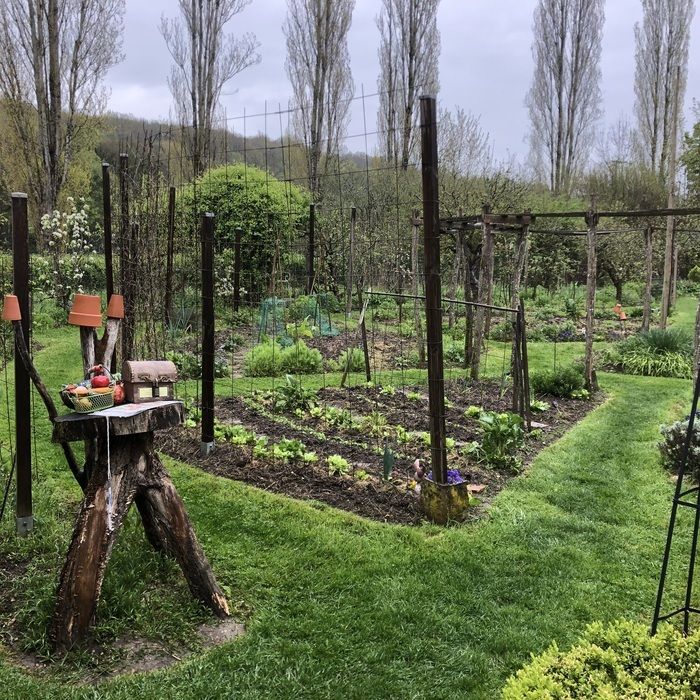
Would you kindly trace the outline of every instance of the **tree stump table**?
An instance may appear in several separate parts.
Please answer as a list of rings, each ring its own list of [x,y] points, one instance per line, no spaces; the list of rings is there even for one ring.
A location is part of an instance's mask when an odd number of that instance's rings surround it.
[[[155,549],[176,558],[192,594],[221,618],[229,617],[228,605],[195,534],[181,498],[153,447],[154,431],[180,425],[183,421],[183,405],[178,400],[146,404],[128,404],[89,414],[72,414],[55,418],[52,441],[62,443],[85,441],[87,485],[59,582],[51,636],[56,651],[63,652],[84,640],[93,621],[108,560],[114,543],[132,502],[136,503],[148,540]]]

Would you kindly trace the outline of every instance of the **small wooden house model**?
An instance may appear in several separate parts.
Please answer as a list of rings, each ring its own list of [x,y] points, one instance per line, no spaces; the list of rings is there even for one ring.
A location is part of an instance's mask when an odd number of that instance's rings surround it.
[[[135,403],[142,403],[163,400],[170,400],[174,398],[173,386],[177,379],[177,370],[175,364],[170,361],[124,361],[122,371],[122,376],[127,401]]]

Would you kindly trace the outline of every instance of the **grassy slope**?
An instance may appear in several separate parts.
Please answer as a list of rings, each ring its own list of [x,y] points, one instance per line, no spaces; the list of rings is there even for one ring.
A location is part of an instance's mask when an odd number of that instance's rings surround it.
[[[624,616],[648,620],[654,596],[671,488],[656,462],[657,423],[687,407],[688,382],[602,375],[602,384],[612,397],[566,437],[540,455],[527,478],[521,478],[495,500],[489,520],[456,529],[383,527],[322,507],[298,503],[176,465],[170,466],[216,571],[235,599],[243,599],[253,610],[247,634],[239,640],[163,672],[108,682],[99,689],[99,698],[303,698],[493,698],[509,674],[554,638],[565,645],[573,641],[588,621]],[[106,580],[98,633],[121,632],[124,619],[133,620],[137,630],[171,636],[199,617],[172,567],[150,553],[133,518],[118,546]],[[52,603],[53,583],[70,531],[70,514],[79,497],[48,438],[45,425],[38,434],[40,480],[36,488],[37,535],[20,542],[11,537],[7,519],[1,530],[0,550],[20,549],[38,560],[26,581],[26,603],[23,614],[34,621],[36,639]],[[0,697],[91,698],[95,690],[31,678],[0,660]],[[61,330],[42,338],[48,349],[40,356],[48,384],[58,384],[73,360],[75,337]]]

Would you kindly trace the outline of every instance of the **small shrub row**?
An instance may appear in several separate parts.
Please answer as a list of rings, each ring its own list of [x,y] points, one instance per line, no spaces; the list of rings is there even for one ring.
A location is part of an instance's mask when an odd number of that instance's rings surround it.
[[[274,377],[286,374],[310,374],[322,372],[323,360],[319,351],[308,347],[302,340],[288,347],[283,348],[273,341],[266,341],[251,349],[244,358],[244,372],[246,376],[257,377]]]

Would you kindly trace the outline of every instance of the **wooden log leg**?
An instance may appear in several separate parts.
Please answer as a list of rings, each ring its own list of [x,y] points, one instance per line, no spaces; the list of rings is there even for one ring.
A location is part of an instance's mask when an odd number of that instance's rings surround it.
[[[114,475],[112,481],[112,508],[111,529],[108,520],[108,485],[102,477],[101,470],[94,474],[88,488],[74,530],[73,536],[59,582],[56,606],[50,634],[57,652],[65,652],[85,638],[94,617],[108,560],[118,532],[128,511],[136,489],[136,480],[129,477],[129,471],[122,471]]]
[[[149,467],[145,482],[139,488],[136,498],[136,504],[141,515],[149,542],[157,549],[163,551],[176,559],[186,579],[192,595],[208,607],[220,618],[228,617],[230,613],[226,598],[217,583],[210,565],[202,548],[198,541],[183,502],[178,493],[170,477],[155,452],[151,451],[148,457]]]

